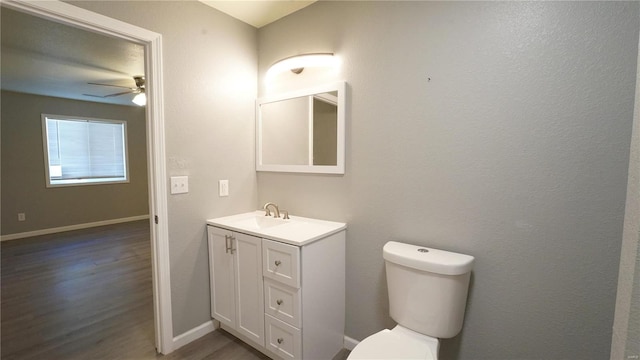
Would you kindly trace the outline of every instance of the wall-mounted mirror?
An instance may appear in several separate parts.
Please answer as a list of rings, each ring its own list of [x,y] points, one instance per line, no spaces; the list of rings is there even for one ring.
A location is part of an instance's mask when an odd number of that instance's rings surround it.
[[[257,171],[345,174],[345,97],[346,85],[344,81],[257,100],[256,167]]]

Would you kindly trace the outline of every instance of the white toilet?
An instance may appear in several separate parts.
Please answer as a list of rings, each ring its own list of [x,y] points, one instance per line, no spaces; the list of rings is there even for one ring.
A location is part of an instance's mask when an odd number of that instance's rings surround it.
[[[390,309],[390,316],[399,324],[391,330],[385,329],[366,338],[353,349],[348,359],[438,359],[439,338],[450,338],[456,336],[462,328],[471,270],[474,260],[472,256],[391,241],[385,244],[383,251],[383,257],[385,261]]]

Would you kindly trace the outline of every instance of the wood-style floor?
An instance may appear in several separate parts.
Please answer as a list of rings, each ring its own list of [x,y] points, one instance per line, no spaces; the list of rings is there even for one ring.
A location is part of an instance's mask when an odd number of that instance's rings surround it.
[[[266,359],[263,355],[222,331],[217,331],[164,357],[156,354],[154,342],[153,307],[149,223],[145,220],[127,223],[3,242],[1,246],[1,321],[0,352],[2,360],[19,359],[155,359],[160,357],[170,359],[203,359],[208,358],[231,359]]]
[[[1,242],[1,313],[0,356],[3,360],[20,359],[168,359],[269,359],[261,353],[221,330],[215,331],[165,356],[156,354],[154,344],[153,309],[149,223],[145,220],[140,221]],[[343,350],[335,359],[345,359],[349,352]]]

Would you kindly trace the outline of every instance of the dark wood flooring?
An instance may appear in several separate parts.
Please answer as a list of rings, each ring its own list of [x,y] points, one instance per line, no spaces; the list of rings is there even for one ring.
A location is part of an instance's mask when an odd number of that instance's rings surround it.
[[[0,356],[3,360],[24,359],[168,359],[240,359],[244,360],[269,359],[264,355],[222,330],[215,331],[165,356],[156,354],[154,340],[150,234],[148,220],[140,221],[1,242],[1,313]],[[344,349],[334,360],[346,359],[349,352]]]
[[[145,220],[127,223],[1,242],[1,320],[0,355],[3,360],[18,359],[228,359],[266,359],[263,355],[223,331],[216,331],[176,351],[168,356],[156,355],[154,341],[153,310],[149,224]]]

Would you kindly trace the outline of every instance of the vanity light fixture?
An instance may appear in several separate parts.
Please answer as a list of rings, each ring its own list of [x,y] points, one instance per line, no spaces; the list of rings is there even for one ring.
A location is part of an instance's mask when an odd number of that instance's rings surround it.
[[[285,58],[273,64],[266,73],[266,79],[272,78],[276,75],[288,71],[290,71],[296,74],[300,74],[304,69],[306,67],[330,67],[336,65],[337,59],[333,53],[309,53]]]
[[[138,94],[132,99],[132,102],[139,106],[145,106],[146,104],[146,96],[144,92],[142,92]]]

